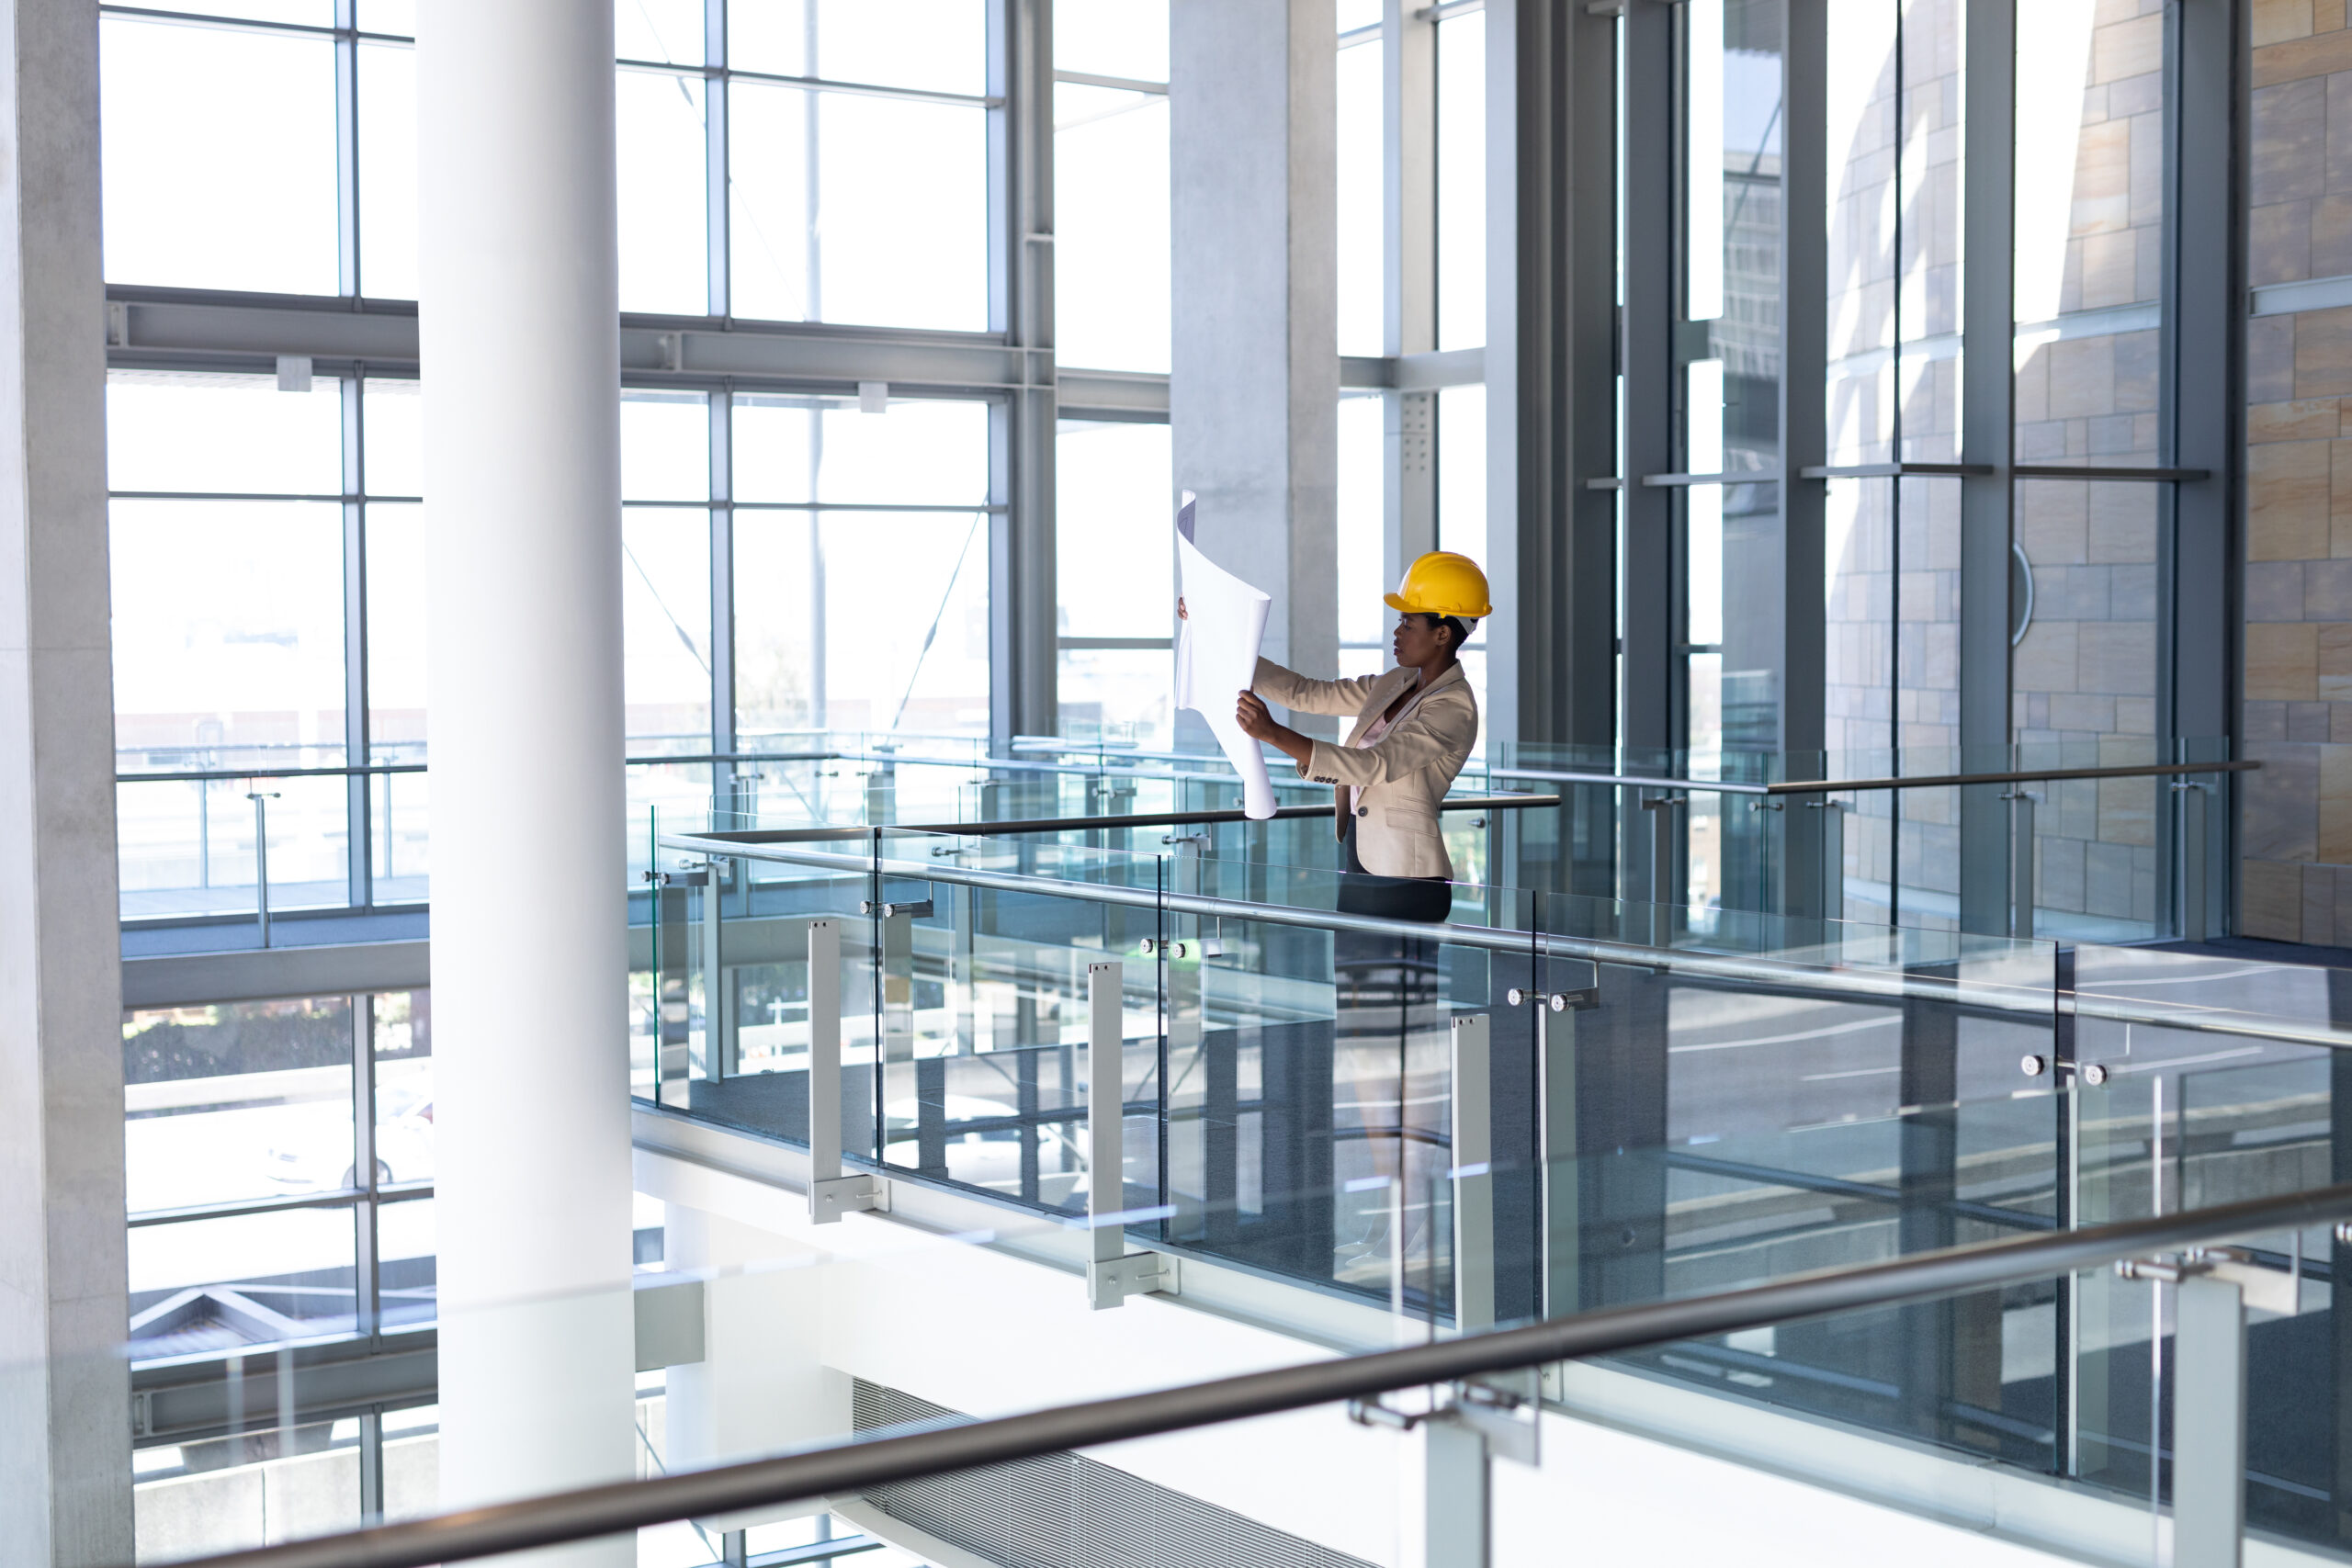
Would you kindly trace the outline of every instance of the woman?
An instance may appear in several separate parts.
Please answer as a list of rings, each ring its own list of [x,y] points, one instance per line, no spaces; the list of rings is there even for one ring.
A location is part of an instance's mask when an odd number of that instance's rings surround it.
[[[1442,921],[1450,912],[1452,865],[1440,831],[1439,806],[1477,740],[1477,705],[1458,661],[1474,621],[1491,614],[1487,579],[1476,563],[1458,554],[1430,551],[1412,562],[1398,591],[1384,601],[1402,614],[1392,640],[1397,666],[1379,676],[1331,681],[1312,680],[1261,658],[1250,690],[1239,694],[1237,717],[1243,731],[1290,756],[1303,775],[1337,787],[1337,829],[1346,864],[1338,904],[1341,911],[1421,921]],[[1356,722],[1344,745],[1311,739],[1272,719],[1264,698],[1299,713],[1354,717]]]

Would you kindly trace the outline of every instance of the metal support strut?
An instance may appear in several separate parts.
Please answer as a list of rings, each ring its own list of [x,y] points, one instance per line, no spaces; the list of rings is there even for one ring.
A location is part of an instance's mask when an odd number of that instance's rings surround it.
[[[1089,1302],[1096,1311],[1122,1305],[1128,1295],[1176,1292],[1176,1259],[1159,1253],[1126,1251],[1124,1166],[1124,1025],[1122,1012],[1123,963],[1113,959],[1088,964],[1090,1020],[1087,1078],[1088,1223],[1091,1241],[1088,1269]]]
[[[842,1109],[841,1076],[840,923],[826,918],[809,922],[808,979],[809,1041],[808,1098],[809,1199],[811,1224],[837,1223],[847,1212],[888,1210],[888,1187],[881,1177],[865,1173],[842,1175]]]

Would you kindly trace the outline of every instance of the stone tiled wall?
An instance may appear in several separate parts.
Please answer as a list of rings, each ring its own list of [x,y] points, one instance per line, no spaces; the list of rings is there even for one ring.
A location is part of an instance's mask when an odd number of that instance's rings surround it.
[[[2331,944],[2352,942],[2352,307],[2250,320],[2247,336],[2247,485],[2243,751],[2266,764],[2241,790],[2242,930],[2246,935]],[[2247,270],[2252,286],[2352,275],[2352,38],[2343,0],[2255,0]]]

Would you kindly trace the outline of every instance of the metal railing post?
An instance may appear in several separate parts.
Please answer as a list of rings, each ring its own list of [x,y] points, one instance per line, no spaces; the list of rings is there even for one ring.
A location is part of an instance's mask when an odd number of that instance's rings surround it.
[[[1459,1331],[1467,1333],[1491,1326],[1496,1322],[1490,1023],[1487,1014],[1458,1015],[1452,1020],[1452,1198],[1454,1315]]]
[[[2207,794],[2210,786],[2199,782],[2179,781],[2171,785],[2179,804],[2179,845],[2177,863],[2180,901],[2179,940],[2203,942],[2208,934],[2207,874]]]
[[[2246,1379],[2245,1301],[2235,1280],[2192,1274],[2180,1279],[2176,1288],[2173,1447],[2173,1568],[2239,1568],[2244,1529]]]
[[[1088,964],[1090,1029],[1087,1072],[1087,1220],[1091,1239],[1088,1272],[1089,1302],[1095,1311],[1118,1306],[1130,1295],[1174,1289],[1175,1259],[1152,1252],[1128,1254],[1125,1228],[1123,963],[1108,959]]]
[[[2011,905],[2011,937],[2023,941],[2033,937],[2036,897],[2035,876],[2035,807],[2038,796],[2030,792],[2017,789],[2002,795],[2011,806],[2010,881]]]
[[[1479,1427],[1445,1411],[1421,1422],[1425,1459],[1425,1568],[1487,1568],[1490,1561],[1490,1459],[1486,1438]]]
[[[1687,796],[1654,795],[1642,799],[1642,808],[1651,813],[1650,849],[1647,894],[1651,908],[1651,945],[1663,948],[1671,945],[1674,932],[1674,873],[1676,859],[1676,809],[1687,804]]]
[[[841,1047],[840,922],[824,918],[809,922],[808,942],[809,1206],[812,1224],[836,1223],[848,1212],[888,1209],[887,1182],[873,1174],[842,1175]]]
[[[1841,921],[1844,916],[1845,870],[1844,840],[1845,803],[1826,798],[1815,804],[1820,814],[1821,878],[1821,915],[1826,921]]]
[[[715,856],[707,861],[704,889],[705,944],[703,965],[705,977],[706,1077],[717,1082],[736,1076],[739,1072],[734,988],[725,976],[723,944],[724,884],[733,862]]]
[[[267,865],[266,801],[279,797],[279,792],[254,792],[248,794],[255,807],[255,833],[257,915],[260,946],[265,949],[271,947],[271,925]]]

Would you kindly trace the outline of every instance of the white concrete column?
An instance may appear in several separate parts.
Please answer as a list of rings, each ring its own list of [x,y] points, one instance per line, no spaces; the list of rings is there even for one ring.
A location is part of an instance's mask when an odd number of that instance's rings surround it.
[[[426,0],[419,20],[421,313],[428,561],[442,1500],[453,1506],[624,1477],[632,1472],[631,1185],[628,1090],[613,23],[602,0]],[[633,1540],[572,1548],[565,1560],[633,1563]]]
[[[1273,595],[1263,652],[1313,677],[1337,673],[1336,504],[1339,367],[1336,336],[1336,17],[1333,0],[1187,0],[1170,8],[1172,295],[1171,430],[1174,484],[1199,493],[1197,541],[1216,561]],[[1300,728],[1329,735],[1332,721],[1314,718]]]
[[[127,1366],[113,1350],[127,1331],[119,963],[104,426],[105,312],[101,283],[96,0],[15,0],[0,11],[0,1564],[37,1568],[128,1562],[133,1551]]]

